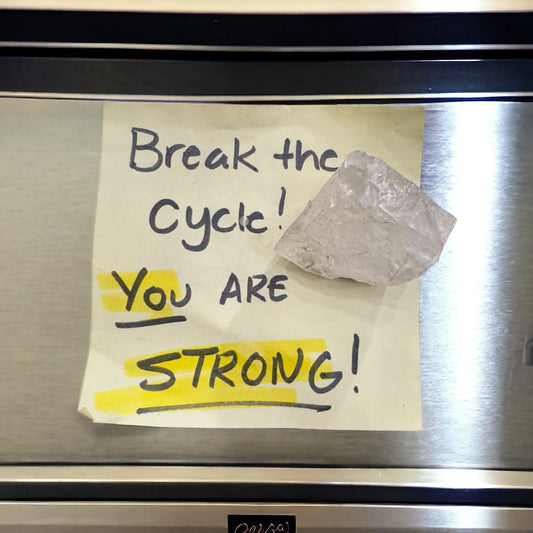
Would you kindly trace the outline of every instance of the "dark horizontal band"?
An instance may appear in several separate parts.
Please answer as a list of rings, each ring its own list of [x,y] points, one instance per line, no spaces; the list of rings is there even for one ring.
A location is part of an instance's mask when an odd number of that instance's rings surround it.
[[[155,45],[229,47],[351,47],[372,46],[377,47],[430,45],[526,45],[532,42],[533,13],[422,13],[376,14],[213,14],[63,11],[0,10],[0,33],[2,41],[36,43],[50,42],[59,43],[113,43]]]
[[[480,98],[515,95],[520,100],[533,91],[533,60],[523,59],[511,60],[413,61],[307,60],[294,61],[228,60],[224,59],[163,61],[130,59],[114,60],[109,59],[21,57],[0,57],[0,93],[7,95],[47,93],[91,96],[114,95],[160,99],[180,97],[187,98],[215,96],[221,100],[225,97],[244,100],[254,97],[271,97],[275,101],[280,94],[288,100],[305,95],[307,101],[329,95],[342,99],[343,95],[352,101],[358,97],[364,100],[371,94],[374,99],[395,100],[389,95],[406,96],[411,100],[456,99]]]

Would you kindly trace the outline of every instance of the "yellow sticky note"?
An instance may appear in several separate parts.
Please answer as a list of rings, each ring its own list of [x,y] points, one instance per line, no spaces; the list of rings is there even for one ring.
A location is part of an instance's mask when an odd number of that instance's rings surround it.
[[[420,179],[424,110],[420,106],[163,104],[105,104],[101,172],[94,241],[91,345],[78,409],[96,422],[177,427],[274,427],[364,430],[420,430],[421,412],[418,331],[418,281],[391,287],[373,287],[345,279],[327,280],[305,272],[275,254],[274,247],[281,235],[351,151],[362,150],[383,160],[417,184]]]

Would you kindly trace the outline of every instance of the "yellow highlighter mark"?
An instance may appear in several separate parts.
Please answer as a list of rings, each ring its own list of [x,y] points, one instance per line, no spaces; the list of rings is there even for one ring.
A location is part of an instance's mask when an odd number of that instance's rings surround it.
[[[122,415],[196,409],[270,407],[296,407],[321,411],[329,409],[329,405],[309,403],[298,403],[296,390],[289,385],[295,382],[307,382],[314,393],[321,394],[330,390],[342,379],[342,373],[333,371],[325,339],[293,339],[287,340],[228,343],[183,348],[127,359],[124,364],[125,376],[135,378],[142,378],[137,385],[95,393],[95,405],[100,411]]]
[[[101,297],[103,309],[113,313],[141,313],[148,314],[148,318],[136,321],[116,322],[116,327],[123,328],[139,327],[174,322],[180,322],[187,319],[182,315],[173,315],[173,308],[185,307],[191,298],[191,289],[189,285],[185,284],[185,293],[181,288],[176,273],[172,270],[149,270],[144,267],[137,271],[117,272],[117,271],[97,273],[97,282],[102,292]]]

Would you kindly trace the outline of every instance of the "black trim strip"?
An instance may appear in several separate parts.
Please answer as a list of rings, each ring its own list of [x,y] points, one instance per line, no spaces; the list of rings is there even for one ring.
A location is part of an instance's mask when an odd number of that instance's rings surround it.
[[[456,93],[462,99],[470,93],[531,93],[533,89],[533,60],[435,61],[319,61],[269,61],[253,60],[245,61],[205,60],[169,61],[54,58],[0,57],[0,92],[43,93],[92,94],[164,96],[204,96],[209,95],[238,97],[272,95],[296,96],[301,95],[399,95],[403,94],[423,96]]]
[[[387,14],[305,14],[282,15],[262,14],[189,14],[65,11],[0,10],[0,33],[2,41],[40,42],[104,43],[230,46],[263,46],[267,47],[288,46],[380,46],[403,45],[528,44],[532,42],[533,13],[477,13]]]
[[[533,507],[533,489],[491,488],[463,488],[399,487],[368,485],[328,484],[317,484],[221,483],[124,483],[112,482],[108,483],[68,482],[55,483],[37,482],[5,482],[0,484],[0,499],[15,501],[163,501],[188,502],[194,501],[211,502],[247,502],[365,504],[419,504],[504,506],[513,507]]]

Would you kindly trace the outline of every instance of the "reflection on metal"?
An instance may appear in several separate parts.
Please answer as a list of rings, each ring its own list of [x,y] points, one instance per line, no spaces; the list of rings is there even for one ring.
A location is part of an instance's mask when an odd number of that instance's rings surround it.
[[[486,288],[497,286],[499,280],[495,278],[495,270],[487,267],[491,259],[489,251],[500,249],[498,240],[502,237],[502,223],[506,214],[501,212],[504,190],[498,170],[499,163],[505,160],[507,136],[505,119],[499,108],[482,103],[474,106],[457,105],[449,116],[451,145],[447,167],[449,173],[456,177],[455,185],[448,199],[448,209],[458,218],[459,230],[453,234],[450,251],[454,254],[447,281],[455,290],[441,293],[440,303],[452,313],[456,322],[464,325],[451,336],[449,357],[455,368],[455,379],[449,380],[445,386],[451,399],[449,416],[458,419],[470,410],[479,409],[478,405],[472,405],[473,398],[480,398],[490,389],[490,405],[500,404],[502,391],[491,387],[492,373],[486,369],[494,364],[487,356],[491,353],[494,342],[493,336],[488,334],[485,326],[498,312],[498,301]],[[483,447],[487,438],[497,447],[500,433],[498,421],[493,419],[483,435],[469,431],[467,426],[461,434],[462,445],[473,449]]]

